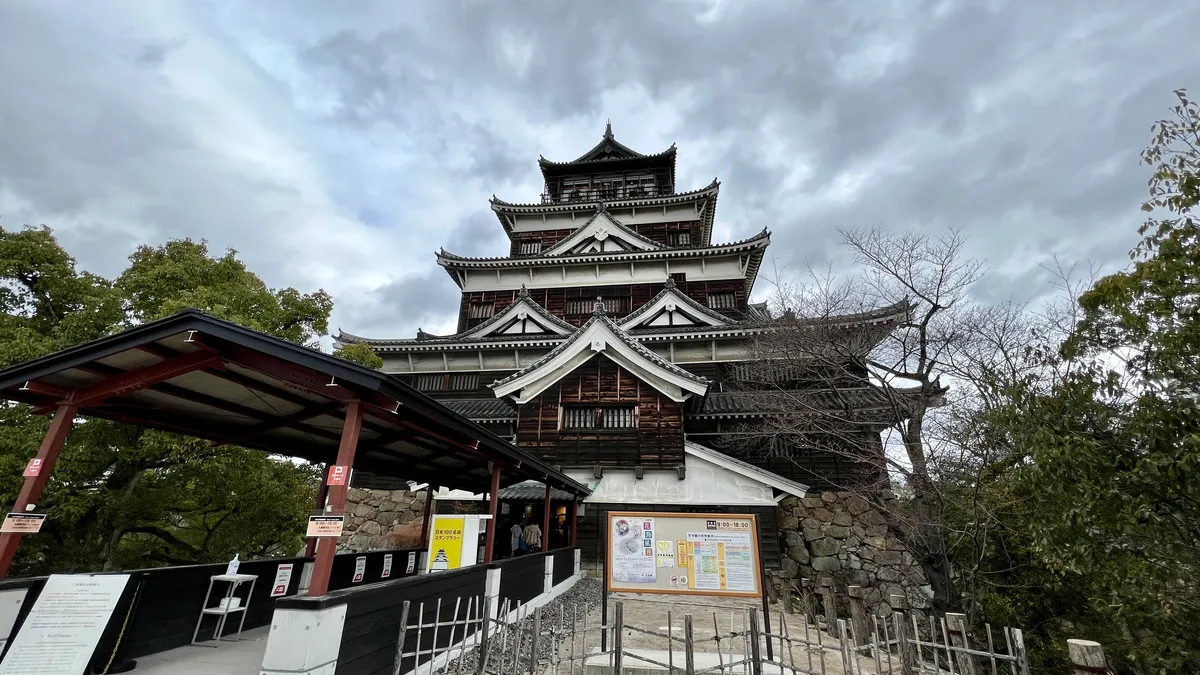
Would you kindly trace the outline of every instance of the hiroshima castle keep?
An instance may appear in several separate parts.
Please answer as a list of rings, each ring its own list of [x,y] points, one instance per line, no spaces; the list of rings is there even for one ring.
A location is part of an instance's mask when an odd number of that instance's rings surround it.
[[[510,243],[505,256],[472,259],[441,249],[435,258],[462,292],[454,334],[396,338],[339,333],[337,343],[365,342],[384,360],[382,369],[564,471],[593,489],[578,520],[578,541],[585,564],[604,559],[602,524],[608,510],[756,513],[765,564],[787,577],[829,575],[868,587],[872,596],[925,586],[918,569],[900,543],[887,536],[882,510],[845,487],[881,479],[883,423],[863,422],[859,431],[866,447],[878,449],[880,462],[856,461],[819,445],[757,453],[727,439],[764,414],[738,374],[754,360],[755,337],[773,327],[766,304],[750,301],[772,235],[766,229],[734,242],[712,242],[720,182],[680,190],[676,182],[676,146],[654,154],[641,154],[615,140],[610,124],[599,142],[577,159],[560,162],[539,158],[545,191],[531,202],[491,199],[490,205]],[[903,305],[837,318],[838,325],[883,339],[908,313]],[[821,395],[820,386],[810,379],[783,386],[814,389],[806,394]],[[374,487],[367,475],[354,486]],[[859,389],[871,389],[864,371]]]

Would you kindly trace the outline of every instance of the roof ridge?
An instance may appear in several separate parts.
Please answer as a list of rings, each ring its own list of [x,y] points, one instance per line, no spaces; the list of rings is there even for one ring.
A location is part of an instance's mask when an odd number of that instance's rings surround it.
[[[721,325],[728,325],[735,322],[731,319],[703,305],[678,289],[672,277],[668,276],[663,289],[635,311],[623,317],[620,323],[622,327],[629,326],[637,321],[645,314],[662,298],[668,295],[672,295],[683,300],[685,304],[702,314],[719,321]]]
[[[620,340],[643,357],[674,374],[702,384],[710,384],[710,380],[685,370],[656,354],[630,335],[608,317],[602,303],[598,301],[592,317],[580,327],[575,334],[526,367],[496,381],[488,386],[492,389],[517,379],[532,371],[537,370],[569,348],[584,335],[592,325],[601,322]]]

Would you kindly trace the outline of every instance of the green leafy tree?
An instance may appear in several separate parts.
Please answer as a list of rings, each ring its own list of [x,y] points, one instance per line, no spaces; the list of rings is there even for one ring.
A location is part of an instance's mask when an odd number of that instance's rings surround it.
[[[383,360],[365,343],[359,343],[357,342],[344,344],[335,350],[334,355],[373,369],[381,369],[383,365]]]
[[[218,561],[239,553],[244,557],[292,554],[301,546],[304,520],[315,498],[318,470],[262,453],[101,420],[85,420],[74,427],[38,509],[49,514],[43,533],[25,538],[14,571],[19,574],[123,568],[152,564]],[[158,247],[141,246],[130,257],[130,266],[113,281],[80,270],[45,227],[0,232],[0,365],[8,366],[192,307],[297,343],[315,347],[317,339],[326,333],[332,300],[324,291],[305,295],[294,289],[271,289],[244,266],[232,250],[214,258],[203,241],[177,240]],[[20,470],[33,454],[49,423],[45,417],[32,417],[27,405],[6,405],[0,408],[0,491],[10,504],[21,486]]]
[[[1019,564],[996,567],[1016,592],[992,599],[988,610],[1054,626],[1043,634],[1090,638],[1104,643],[1119,672],[1140,673],[1200,672],[1200,588],[1195,581],[1200,571],[1200,257],[1200,233],[1193,212],[1200,200],[1200,108],[1179,90],[1173,119],[1158,122],[1143,160],[1154,168],[1144,209],[1150,213],[1128,269],[1102,278],[1079,298],[1081,321],[1051,360],[1058,377],[1049,387],[1020,386],[1009,388],[1010,403],[991,412],[994,433],[1012,448],[1014,466],[990,487],[1010,507],[1005,534]]]

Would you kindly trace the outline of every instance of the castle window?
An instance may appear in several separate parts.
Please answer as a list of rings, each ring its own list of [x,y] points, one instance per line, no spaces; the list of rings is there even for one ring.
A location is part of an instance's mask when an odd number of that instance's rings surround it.
[[[485,319],[493,316],[495,308],[495,303],[470,303],[468,310],[468,319]]]
[[[709,308],[714,309],[736,309],[736,295],[732,292],[718,292],[716,293],[709,293],[707,297],[707,303]]]
[[[612,430],[635,429],[637,425],[636,406],[568,406],[563,408],[563,430]]]
[[[416,388],[420,391],[443,391],[445,377],[441,374],[422,374],[417,376],[416,381]]]
[[[478,389],[478,373],[458,373],[449,375],[449,390],[454,391],[466,391]]]
[[[539,253],[541,249],[541,241],[537,241],[527,242],[529,241],[520,243],[518,251],[520,255],[533,255]]]
[[[595,309],[596,299],[588,299],[568,299],[566,305],[566,314],[575,315],[591,314]],[[629,311],[629,297],[604,297],[600,299],[607,314],[623,314]]]
[[[667,242],[669,246],[691,246],[690,231],[684,230],[685,231],[669,232],[667,234]]]
[[[471,391],[478,388],[478,373],[431,373],[418,375],[416,379],[416,388],[420,391],[427,392],[450,391]]]

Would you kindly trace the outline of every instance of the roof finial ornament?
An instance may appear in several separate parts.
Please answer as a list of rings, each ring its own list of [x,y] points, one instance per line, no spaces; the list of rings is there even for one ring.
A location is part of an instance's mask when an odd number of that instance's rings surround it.
[[[613,140],[614,136],[613,135],[611,124],[611,118],[606,121],[606,127],[603,138],[606,140]]]
[[[667,279],[666,279],[664,288],[668,289],[672,289],[676,287],[676,283],[672,275],[668,275]]]
[[[518,298],[528,298],[529,294],[525,284],[523,282],[520,289],[518,294]]]
[[[598,296],[594,305],[593,316],[606,316],[607,314],[602,297]]]

